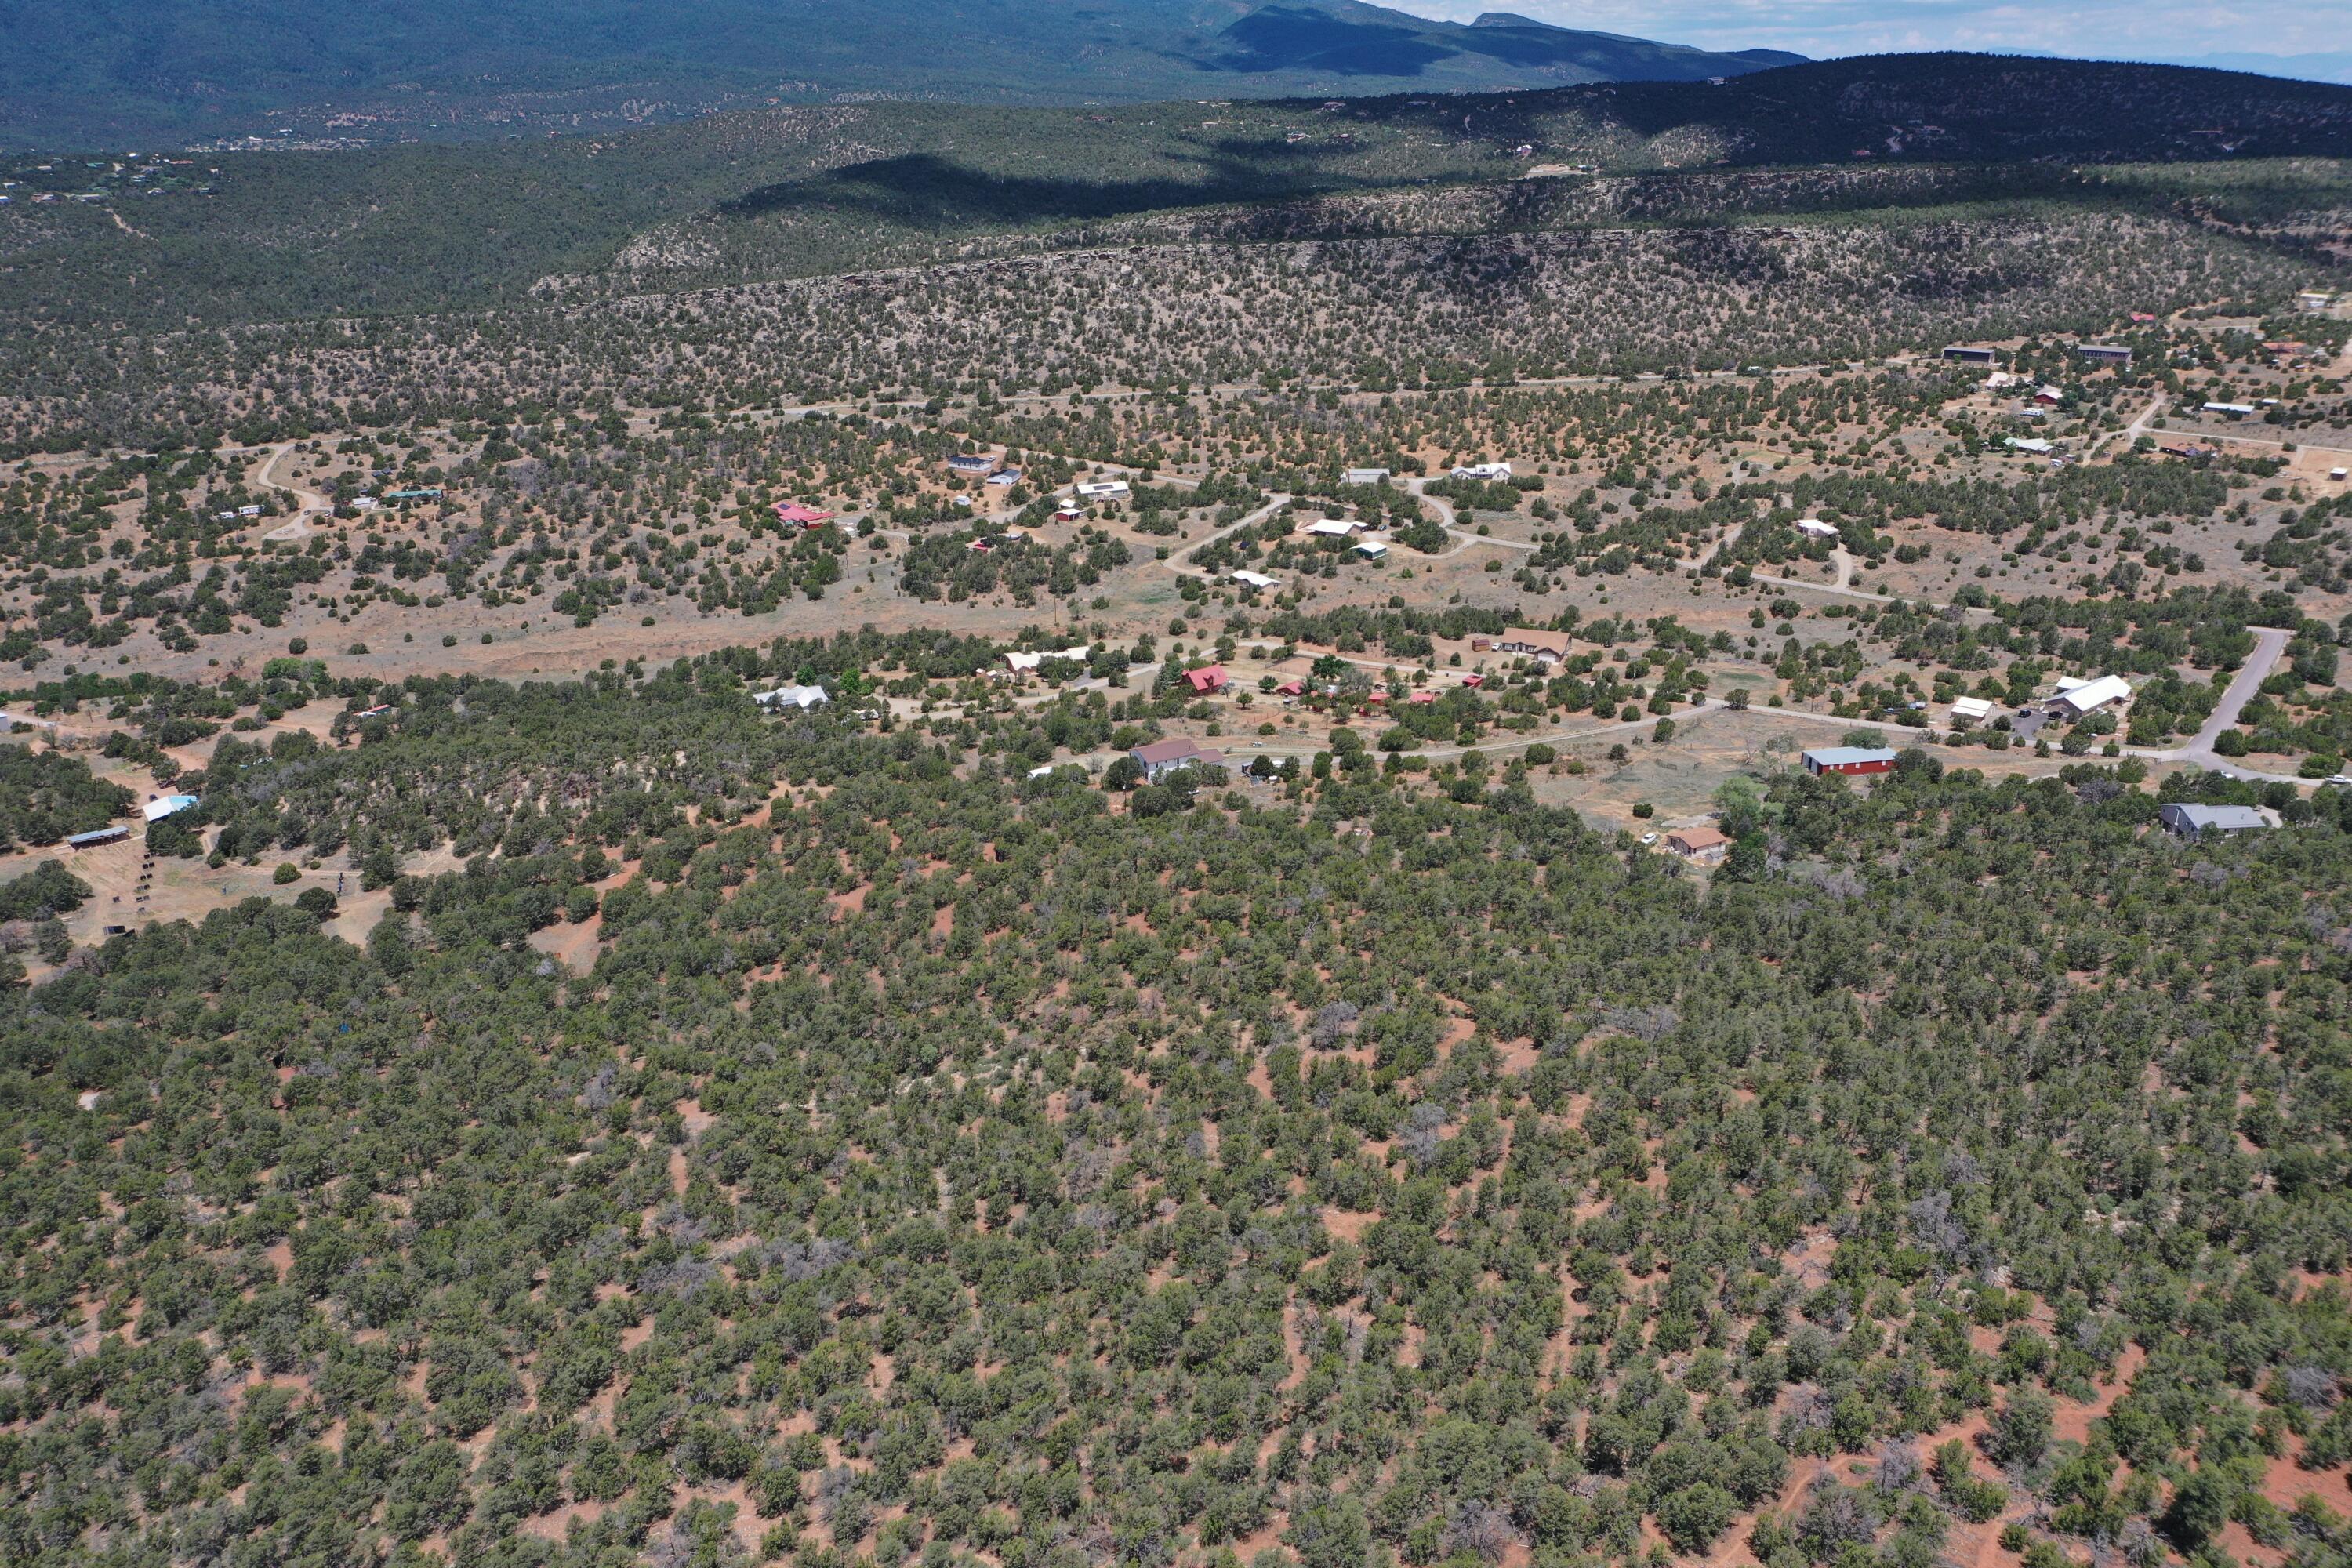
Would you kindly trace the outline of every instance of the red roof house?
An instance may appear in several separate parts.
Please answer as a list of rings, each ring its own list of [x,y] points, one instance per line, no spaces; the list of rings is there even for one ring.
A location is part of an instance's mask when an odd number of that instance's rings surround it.
[[[835,515],[830,511],[814,509],[791,502],[780,502],[774,506],[775,516],[782,522],[808,528],[814,528],[832,520]]]
[[[1276,688],[1276,694],[1290,697],[1301,696],[1306,689],[1303,680],[1293,679],[1283,683]]]
[[[1203,695],[1222,689],[1228,682],[1228,674],[1220,664],[1184,671],[1184,678],[1195,693]]]
[[[1482,673],[1471,673],[1462,677],[1462,686],[1475,689],[1483,686],[1484,677]]]

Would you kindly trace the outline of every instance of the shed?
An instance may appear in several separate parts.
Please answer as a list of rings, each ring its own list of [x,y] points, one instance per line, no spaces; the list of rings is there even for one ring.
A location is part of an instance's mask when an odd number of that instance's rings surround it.
[[[1994,706],[1989,699],[1969,697],[1955,699],[1950,707],[1950,718],[1955,721],[1977,721],[1989,718]]]
[[[131,829],[128,824],[118,824],[89,831],[68,836],[63,841],[68,848],[88,847],[121,841],[129,837]]]
[[[1384,559],[1389,552],[1389,547],[1384,543],[1374,542],[1366,542],[1354,546],[1354,552],[1369,560],[1377,561]]]
[[[1942,349],[1942,358],[1948,362],[1990,364],[1996,363],[1997,352],[1990,347],[1950,345]]]
[[[1883,773],[1892,770],[1897,755],[1894,749],[1841,746],[1827,748],[1808,749],[1801,753],[1801,762],[1807,771],[1817,775],[1834,773],[1852,775]]]
[[[1391,470],[1386,468],[1354,468],[1345,470],[1342,476],[1342,483],[1351,486],[1370,486],[1381,484],[1391,477]]]

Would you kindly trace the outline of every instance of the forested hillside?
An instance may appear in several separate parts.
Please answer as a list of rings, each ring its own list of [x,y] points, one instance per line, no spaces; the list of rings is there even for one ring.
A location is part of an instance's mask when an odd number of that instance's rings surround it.
[[[1020,722],[884,736],[761,717],[740,691],[769,661],[754,654],[567,687],[416,680],[386,691],[397,717],[346,752],[225,750],[212,787],[242,812],[335,799],[393,900],[360,950],[322,932],[323,892],[116,937],[54,979],[0,997],[0,1089],[12,1109],[0,1524],[14,1560],[804,1563],[1633,1563],[1744,1547],[1769,1568],[1965,1561],[1998,1533],[2003,1560],[2338,1563],[2346,1548],[2347,1222],[2347,795],[2289,805],[2296,831],[2185,851],[2147,829],[2158,798],[2103,767],[1996,784],[1914,752],[1875,793],[1784,773],[1746,807],[1775,845],[1706,888],[1532,798],[1516,763],[1428,795],[1353,754],[1246,797],[1211,777],[1119,796],[1070,775],[1008,783]],[[401,874],[453,835],[464,870]],[[2249,788],[2180,777],[2167,798]]]

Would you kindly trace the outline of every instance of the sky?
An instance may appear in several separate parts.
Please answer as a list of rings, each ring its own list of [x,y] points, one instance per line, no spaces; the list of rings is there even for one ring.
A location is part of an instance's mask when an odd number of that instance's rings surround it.
[[[2031,5],[2003,0],[1387,0],[1414,13],[1465,22],[1486,10],[1509,11],[1558,25],[1715,48],[1780,47],[1819,58],[1895,51],[1948,49],[2031,51],[2077,57],[2211,63],[2240,68],[2257,68],[2248,55],[2325,57],[2263,67],[2274,73],[2352,82],[2352,43],[2339,0],[2239,0],[2197,5],[2185,0],[2082,0]]]

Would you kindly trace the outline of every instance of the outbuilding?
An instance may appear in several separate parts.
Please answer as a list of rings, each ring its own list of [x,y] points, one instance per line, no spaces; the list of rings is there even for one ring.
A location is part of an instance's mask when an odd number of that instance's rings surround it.
[[[1342,476],[1342,483],[1350,486],[1373,486],[1384,483],[1391,477],[1391,470],[1386,468],[1355,468],[1345,470]]]
[[[1994,705],[1988,698],[1962,697],[1953,700],[1948,715],[1953,722],[1977,722],[1990,718]]]
[[[1264,589],[1276,586],[1279,579],[1266,574],[1245,569],[1234,571],[1229,574],[1232,580],[1254,589]]]
[[[1942,358],[1948,362],[1967,363],[1990,364],[1996,363],[1997,351],[1989,347],[1950,345],[1942,349]]]
[[[89,831],[67,836],[63,842],[68,848],[89,847],[121,841],[128,838],[131,830],[127,824],[118,824]]]
[[[1898,754],[1894,750],[1885,748],[1841,746],[1837,747],[1809,749],[1801,752],[1801,763],[1808,772],[1819,775],[1833,773],[1850,775],[1877,774],[1891,772]]]
[[[144,821],[153,823],[199,805],[198,796],[182,794],[173,794],[158,797],[151,796],[142,808]]]

